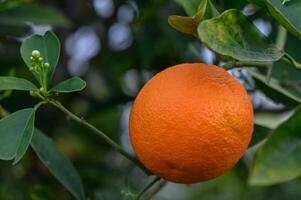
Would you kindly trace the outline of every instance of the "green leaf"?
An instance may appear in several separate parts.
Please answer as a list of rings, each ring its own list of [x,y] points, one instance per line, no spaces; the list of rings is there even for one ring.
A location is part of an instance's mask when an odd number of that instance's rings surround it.
[[[198,23],[202,21],[203,20],[206,13],[208,2],[208,0],[202,0],[199,5],[198,9],[196,13],[193,17],[196,23]]]
[[[264,1],[266,0],[247,0],[250,2],[258,6],[263,7],[265,6],[265,2]]]
[[[300,39],[301,39],[301,19],[300,21],[301,15],[301,1],[296,0],[287,2],[283,4],[281,0],[265,0],[266,5],[269,11],[273,17],[287,29],[287,30]]]
[[[288,107],[289,108],[293,108],[300,104],[298,102],[284,94],[270,87],[269,84],[273,85],[274,84],[278,86],[279,87],[281,87],[281,85],[279,85],[272,79],[273,82],[267,82],[267,80],[264,80],[264,75],[260,74],[257,72],[254,73],[259,74],[260,80],[255,77],[257,75],[253,76],[255,82],[256,88],[257,89],[264,93],[266,96],[274,102],[280,104],[282,104]],[[284,90],[289,90],[286,88],[281,88]]]
[[[251,141],[249,145],[249,147],[251,147],[257,144],[263,140],[270,134],[271,130],[268,128],[261,125],[255,124],[254,127],[253,135]]]
[[[200,3],[203,0],[175,0],[175,2],[176,2],[183,7],[185,11],[188,15],[189,16],[193,16],[197,13]]]
[[[19,139],[18,146],[15,157],[13,165],[19,162],[26,152],[31,141],[33,135],[35,118],[35,110],[33,109],[32,108],[30,117],[29,117],[26,125],[23,130],[23,134],[21,138]]]
[[[7,98],[12,95],[12,91],[14,90],[6,90],[0,94],[0,101],[6,98]],[[15,77],[15,68],[11,68],[9,71],[9,72],[7,76],[13,77],[14,75]],[[0,82],[0,86],[2,85]],[[0,107],[1,109],[1,105]]]
[[[256,123],[256,121],[255,121],[253,134],[251,140],[251,141],[246,152],[243,157],[243,161],[245,162],[248,167],[250,167],[253,160],[255,154],[259,147],[265,142],[267,137],[270,135],[271,131],[271,129],[267,127]],[[256,120],[256,115],[255,118]]]
[[[33,133],[34,127],[35,109],[31,108],[27,108],[16,112],[0,120],[0,159],[5,160],[10,160],[14,159],[14,165],[22,158],[26,151],[31,141]]]
[[[299,108],[292,117],[283,123],[276,129],[274,130],[272,134],[265,143],[258,151],[256,154],[254,163],[253,164],[249,181],[250,185],[270,185],[290,180],[297,177],[301,175],[301,161],[300,157],[301,153],[301,133],[300,135],[301,125],[300,123],[301,119],[301,109]]]
[[[0,11],[5,10],[9,8],[15,7],[21,5],[25,3],[29,3],[28,2],[27,0],[2,0],[1,4],[0,5]]]
[[[230,57],[237,60],[249,62],[273,62],[278,60],[282,57],[284,53],[271,43],[270,43],[268,39],[262,35],[258,29],[250,22],[247,19],[241,12],[237,10],[232,9],[226,11],[218,17],[211,19],[202,21],[198,27],[198,31],[199,37],[204,44],[209,48],[219,54]]]
[[[77,171],[73,165],[57,148],[53,141],[39,130],[35,130],[35,133],[31,145],[34,150],[39,158],[43,163],[56,178],[60,182],[66,187],[77,200],[84,200],[85,198],[83,186],[79,175]]]
[[[45,186],[43,186],[35,187],[31,193],[30,191],[30,200],[56,200],[57,198],[56,194],[49,188],[48,188],[45,183]]]
[[[205,14],[205,18],[208,19],[214,17],[216,17],[220,15],[220,13],[216,8],[212,2],[211,0],[208,0],[208,4],[206,13]]]
[[[38,88],[35,85],[29,81],[25,79],[13,77],[7,76],[2,76],[4,77],[0,77],[0,90],[17,90],[28,91],[32,91]]]
[[[70,25],[69,21],[61,12],[54,8],[43,6],[32,4],[26,4],[14,7],[4,10],[0,13],[0,26],[5,25],[13,27],[27,27],[29,22],[36,24],[48,24],[56,26],[63,26],[65,27]]]
[[[276,91],[290,98],[299,103],[301,103],[301,91],[297,88],[285,88],[278,84],[278,83],[271,80],[272,81],[268,82],[267,83],[266,76],[261,74],[255,70],[251,69],[247,69],[248,72],[255,78],[271,88]]]
[[[183,33],[190,34],[196,37],[198,37],[197,30],[197,24],[193,18],[191,17],[177,16],[173,15],[175,16],[169,16],[168,18],[168,22],[170,26],[171,26],[178,31]]]
[[[53,87],[50,91],[53,92],[64,93],[68,93],[72,92],[79,91],[83,90],[86,86],[86,82],[80,78],[78,77],[74,77],[69,79],[68,79],[64,81]]]
[[[49,63],[50,66],[48,72],[47,79],[48,85],[51,81],[57,65],[60,53],[60,43],[58,39],[55,34],[51,31],[49,31],[43,36],[37,35],[33,35],[26,39],[22,44],[20,49],[21,55],[24,61],[28,67],[29,69],[31,66],[31,60],[30,58],[33,50],[37,50],[41,52],[41,57],[43,57],[44,61]],[[38,76],[36,75],[37,80],[39,80]]]

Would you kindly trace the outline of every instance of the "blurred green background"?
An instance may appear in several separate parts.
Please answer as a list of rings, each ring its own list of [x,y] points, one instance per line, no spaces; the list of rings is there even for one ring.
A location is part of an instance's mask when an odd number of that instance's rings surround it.
[[[55,83],[73,75],[81,76],[89,84],[83,92],[70,95],[62,95],[58,97],[64,105],[77,114],[83,116],[98,128],[120,143],[130,152],[132,151],[128,136],[128,118],[132,102],[139,90],[152,75],[169,66],[184,62],[202,62],[220,64],[219,58],[193,38],[175,31],[168,25],[167,18],[171,14],[185,15],[183,10],[174,0],[130,0],[126,1],[116,0],[0,0],[0,76],[6,76],[14,70],[15,76],[33,79],[21,59],[19,51],[21,41],[33,33],[42,33],[50,29],[54,29],[62,44],[61,58],[55,76]],[[111,200],[132,199],[132,194],[139,192],[149,179],[138,169],[114,151],[100,138],[66,119],[63,114],[53,107],[43,107],[38,113],[36,123],[39,128],[53,138],[59,147],[72,161],[81,175],[87,195],[92,200]],[[247,183],[251,155],[247,154],[231,171],[214,180],[189,186],[169,183],[164,185],[153,199],[162,200],[281,200],[301,200],[301,178],[286,183],[265,187],[250,187]],[[40,162],[34,153],[30,150],[19,164],[13,167],[11,162],[0,161],[0,200],[19,200],[26,199],[40,200],[74,199],[57,181]],[[265,127],[273,128],[289,115],[296,102],[291,102],[275,93],[250,77],[245,70],[232,70],[231,73],[242,81],[250,93],[256,113],[256,121]],[[243,10],[262,32],[273,40],[276,36],[277,24],[265,11],[258,10],[247,1],[218,0],[214,2],[220,11],[232,8]],[[27,93],[15,92],[8,98],[1,100],[1,105],[10,112],[33,105],[35,101]],[[290,84],[293,79],[299,88],[301,78],[292,69],[283,67],[279,62],[271,74],[283,83]],[[300,42],[289,34],[286,50],[301,61]],[[255,129],[255,135],[264,134],[269,130]]]

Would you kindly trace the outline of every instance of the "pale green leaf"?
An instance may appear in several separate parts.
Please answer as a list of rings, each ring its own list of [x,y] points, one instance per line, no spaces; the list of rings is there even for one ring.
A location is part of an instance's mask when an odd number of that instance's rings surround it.
[[[4,118],[0,120],[0,159],[5,160],[10,160],[15,159],[14,163],[17,163],[22,157],[25,153],[30,143],[33,133],[34,122],[35,110],[32,108],[28,108],[26,109],[20,110],[16,112],[11,114]]]
[[[226,11],[218,17],[211,19],[202,21],[198,27],[198,31],[199,37],[204,44],[209,48],[215,52],[221,55],[233,58],[240,61],[253,62],[273,62],[278,60],[282,57],[284,53],[275,46],[250,22],[247,19],[241,12],[237,10],[232,9]]]
[[[265,0],[266,5],[272,16],[287,29],[287,30],[300,39],[301,39],[301,1],[299,0],[294,0],[286,2],[279,0]]]
[[[301,109],[299,108],[295,113],[295,114],[273,131],[271,135],[258,151],[255,156],[250,176],[249,183],[252,185],[270,185],[279,183],[290,180],[297,177],[301,176],[301,156],[301,136],[300,132],[301,128]]]
[[[27,27],[29,22],[36,24],[48,24],[58,26],[69,26],[70,24],[69,20],[58,10],[52,7],[48,7],[34,4],[23,4],[25,5],[14,6],[0,12],[0,26],[21,27]]]
[[[86,86],[86,82],[80,78],[78,77],[74,77],[69,79],[68,79],[64,81],[53,87],[50,91],[53,92],[64,93],[68,93],[72,92],[79,91],[83,90]]]
[[[50,31],[48,31],[45,35],[41,36],[42,35],[33,35],[28,38],[23,42],[20,50],[21,54],[22,57],[29,69],[31,66],[31,60],[30,58],[33,50],[37,50],[41,52],[41,57],[43,57],[44,61],[49,63],[50,67],[48,68],[48,72],[47,79],[48,85],[51,81],[57,65],[60,53],[60,43],[58,39],[54,33]],[[40,79],[36,76],[37,80],[39,80]]]
[[[29,81],[25,79],[13,77],[7,76],[4,76],[0,77],[0,90],[19,90],[28,91],[32,91],[38,88],[35,85]]]

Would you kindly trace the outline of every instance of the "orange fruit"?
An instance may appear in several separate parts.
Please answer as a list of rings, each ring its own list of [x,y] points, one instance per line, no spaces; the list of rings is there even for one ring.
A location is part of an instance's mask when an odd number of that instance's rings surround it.
[[[143,164],[151,171],[158,176],[173,182],[189,184],[212,179],[222,174],[235,165],[245,152],[247,148],[251,138],[253,130],[253,108],[247,93],[239,81],[234,78],[222,68],[212,65],[197,63],[192,64],[181,64],[166,69],[154,76],[143,88],[138,95],[133,105],[130,116],[130,134],[131,142],[136,153]]]

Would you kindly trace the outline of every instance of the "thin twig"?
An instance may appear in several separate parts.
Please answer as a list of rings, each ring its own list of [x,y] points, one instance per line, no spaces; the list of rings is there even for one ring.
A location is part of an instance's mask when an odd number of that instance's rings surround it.
[[[165,187],[168,182],[165,180],[161,180],[152,191],[149,192],[147,198],[146,196],[144,200],[150,200],[160,191]]]
[[[156,183],[162,178],[158,177],[155,177],[155,179],[150,182],[150,183],[145,186],[145,187],[138,195],[135,199],[136,200],[140,200],[143,195]]]
[[[277,35],[276,41],[276,45],[280,50],[284,50],[287,38],[287,31],[283,26],[279,25]]]
[[[244,67],[266,67],[271,63],[267,62],[252,62],[236,61],[231,61],[227,63],[222,66],[223,68],[227,70],[235,68]]]
[[[79,124],[84,126],[86,127],[93,132],[97,134],[102,138],[111,146],[118,152],[124,156],[126,158],[132,162],[142,170],[148,175],[151,175],[152,173],[135,157],[131,155],[127,152],[118,144],[109,137],[107,135],[85,120],[84,119],[77,116],[71,112],[66,108],[59,102],[53,99],[49,99],[49,103],[61,110],[64,113],[71,119]]]
[[[38,108],[44,104],[45,104],[49,103],[46,101],[42,101],[38,103],[34,106],[35,111],[36,110],[38,110]]]
[[[284,50],[287,38],[287,31],[283,26],[279,25],[278,28],[276,41],[276,45],[280,50]],[[270,82],[272,75],[273,70],[275,65],[272,62],[268,68],[267,77],[266,75],[267,82]]]
[[[281,59],[283,61],[288,64],[292,66],[296,69],[300,71],[301,69],[301,64],[296,61],[293,57],[286,53],[285,54]]]

